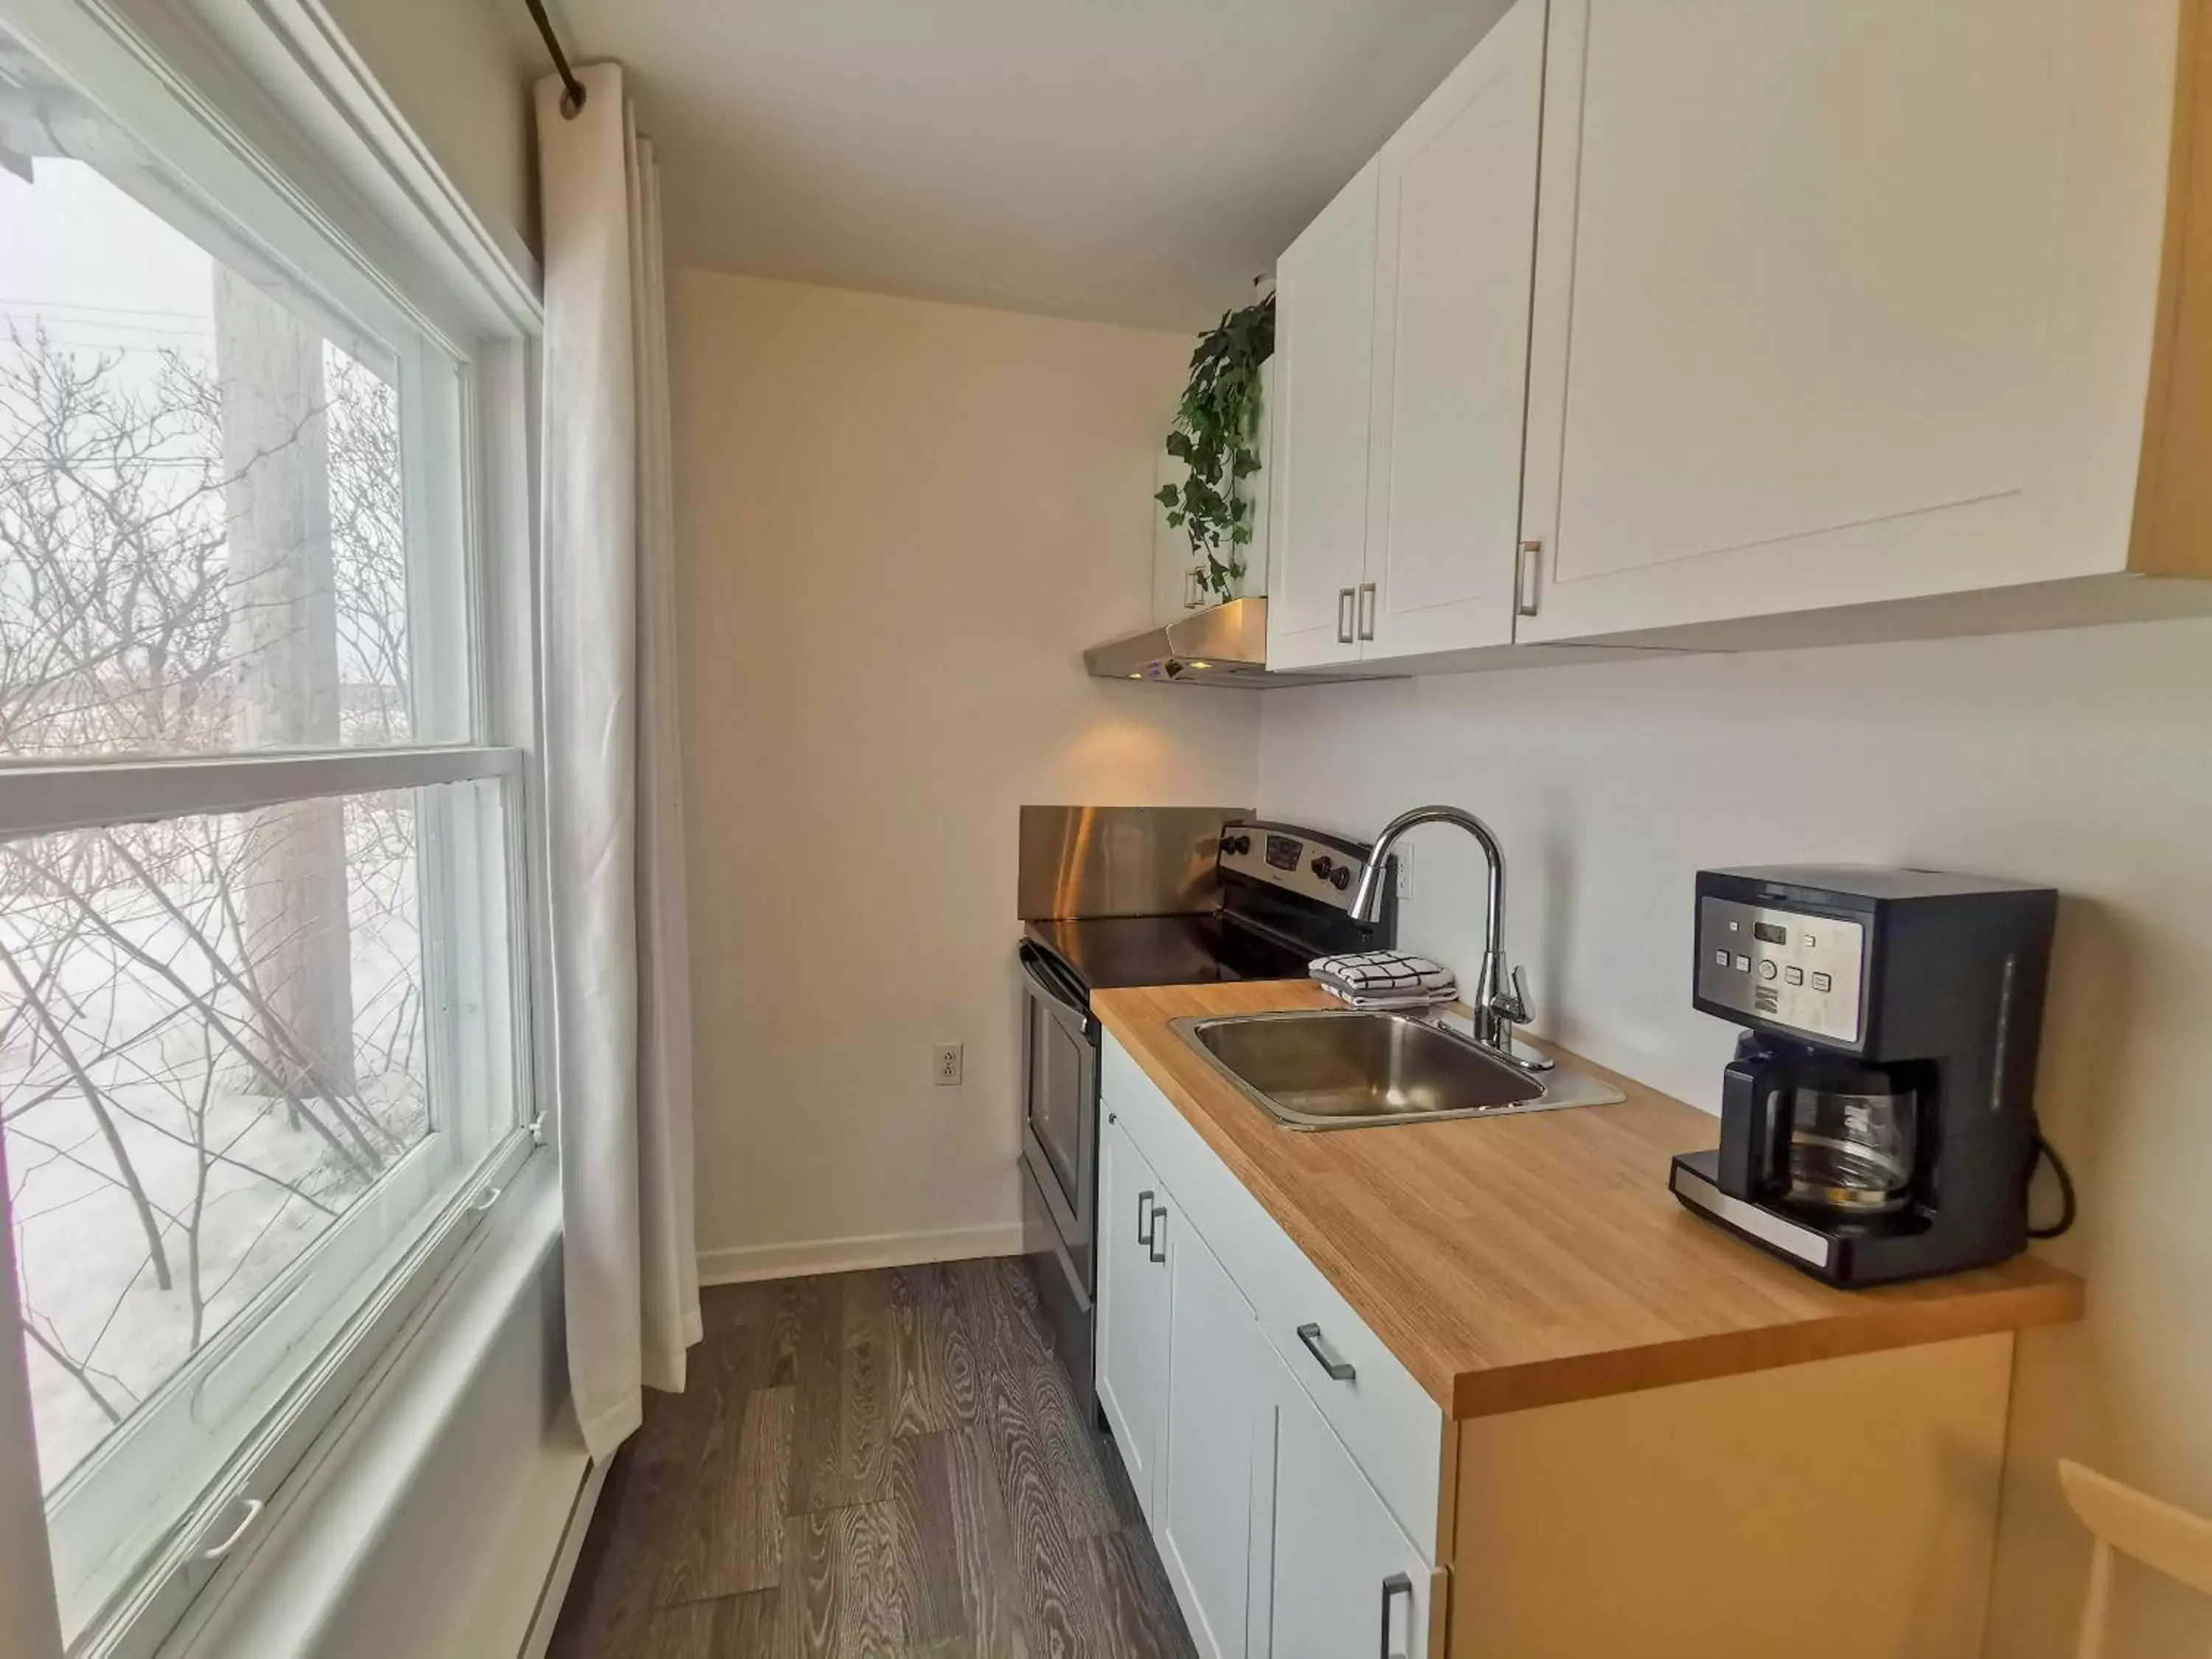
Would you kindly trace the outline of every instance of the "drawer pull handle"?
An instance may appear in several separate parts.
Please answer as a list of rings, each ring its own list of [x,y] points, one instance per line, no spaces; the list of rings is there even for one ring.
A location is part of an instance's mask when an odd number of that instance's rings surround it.
[[[1382,1659],[1403,1659],[1405,1649],[1394,1649],[1391,1643],[1391,1616],[1393,1601],[1401,1594],[1407,1598],[1409,1628],[1413,1607],[1413,1588],[1410,1577],[1402,1572],[1388,1577],[1382,1583],[1381,1640],[1378,1650]]]
[[[1324,1344],[1320,1328],[1316,1322],[1297,1326],[1296,1333],[1304,1345],[1333,1380],[1344,1382],[1354,1382],[1357,1374],[1355,1367],[1331,1352]]]
[[[1152,1245],[1155,1209],[1155,1194],[1149,1189],[1138,1194],[1138,1215],[1137,1242],[1149,1251]]]
[[[1156,1264],[1164,1264],[1167,1260],[1164,1231],[1167,1213],[1163,1206],[1154,1210],[1152,1233],[1149,1243],[1151,1261]]]

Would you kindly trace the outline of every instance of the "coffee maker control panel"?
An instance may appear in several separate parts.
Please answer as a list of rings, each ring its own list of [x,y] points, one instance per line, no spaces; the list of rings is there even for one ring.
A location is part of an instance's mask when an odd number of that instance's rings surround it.
[[[1738,1011],[1759,1024],[1785,1027],[1856,1047],[1862,1040],[1862,989],[1866,931],[1863,921],[1756,906],[1705,895],[1698,902],[1697,993],[1699,999]]]

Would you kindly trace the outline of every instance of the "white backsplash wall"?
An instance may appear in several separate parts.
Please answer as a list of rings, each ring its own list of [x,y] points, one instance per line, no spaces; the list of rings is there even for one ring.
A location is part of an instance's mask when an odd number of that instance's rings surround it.
[[[1540,1031],[1711,1111],[1735,1029],[1693,1012],[1689,1002],[1692,873],[1701,866],[1828,860],[1936,866],[2051,883],[2064,895],[2039,1084],[2043,1120],[2081,1182],[2083,1222],[2051,1255],[2086,1275],[2091,1312],[2086,1325],[2023,1339],[1989,1654],[2030,1659],[2069,1652],[2088,1547],[2058,1499],[2051,1460],[2071,1455],[2209,1514],[2212,1508],[2212,623],[2196,621],[1904,645],[1662,659],[1265,693],[1259,803],[1267,816],[1369,836],[1398,810],[1435,800],[1466,806],[1492,825],[1508,857],[1507,949],[1528,966]],[[1471,975],[1480,951],[1479,860],[1458,831],[1416,830],[1413,894],[1402,911],[1402,940]],[[2146,1655],[2203,1651],[2212,1610],[2128,1581],[2122,1608]]]
[[[1018,1249],[1017,815],[1023,803],[1249,805],[1260,715],[1256,695],[1092,680],[1082,671],[1082,649],[1148,623],[1155,457],[1186,372],[1187,337],[684,270],[671,291],[682,696],[696,1067],[698,1245],[709,1279]],[[933,1087],[932,1047],[965,1043],[963,1085]]]

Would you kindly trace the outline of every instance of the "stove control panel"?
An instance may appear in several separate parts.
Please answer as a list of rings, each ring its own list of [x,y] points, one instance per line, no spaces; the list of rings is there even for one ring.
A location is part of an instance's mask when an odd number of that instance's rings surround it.
[[[1242,822],[1226,827],[1220,842],[1217,862],[1221,871],[1243,876],[1315,903],[1347,913],[1370,847],[1294,826]]]

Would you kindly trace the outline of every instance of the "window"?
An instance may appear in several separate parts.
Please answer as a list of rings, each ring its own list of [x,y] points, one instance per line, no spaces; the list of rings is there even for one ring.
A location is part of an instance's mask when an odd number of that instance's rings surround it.
[[[473,351],[298,202],[94,15],[63,0],[0,0],[0,1130],[21,1327],[65,1633],[75,1652],[145,1648],[214,1571],[208,1544],[243,1530],[533,1144],[517,1104],[529,1097],[526,765],[494,684],[496,580],[480,506],[483,392]]]

